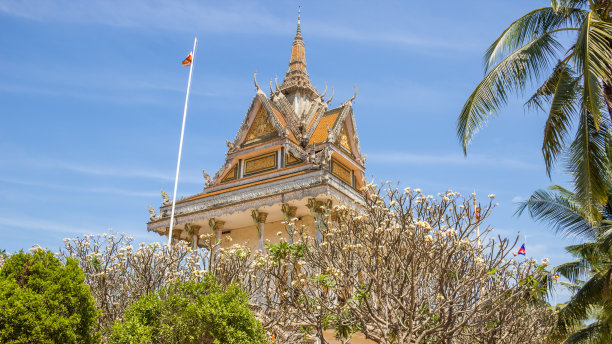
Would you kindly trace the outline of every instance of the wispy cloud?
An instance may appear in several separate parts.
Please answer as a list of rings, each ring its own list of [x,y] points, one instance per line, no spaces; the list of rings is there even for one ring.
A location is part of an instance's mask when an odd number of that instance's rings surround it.
[[[174,171],[161,171],[146,167],[131,166],[111,167],[107,165],[97,165],[84,163],[63,161],[61,160],[39,159],[32,160],[18,159],[12,163],[28,166],[31,168],[43,170],[63,170],[87,175],[108,177],[117,178],[133,178],[166,181],[174,181]],[[180,183],[199,184],[203,184],[203,179],[183,174],[180,178]]]
[[[153,197],[159,195],[159,192],[145,191],[137,191],[114,187],[105,186],[97,187],[79,187],[35,181],[6,178],[0,178],[0,183],[6,183],[40,187],[65,191],[98,193],[118,195],[134,197]]]
[[[508,168],[534,170],[539,167],[516,159],[498,158],[484,155],[472,154],[466,158],[462,155],[458,154],[418,154],[403,152],[391,152],[389,153],[372,153],[368,154],[368,161],[378,163],[405,165],[429,165],[462,166],[482,166],[496,168]]]
[[[24,216],[19,217],[11,216],[7,216],[4,214],[0,214],[0,227],[16,228],[28,230],[33,230],[63,234],[69,237],[73,237],[76,235],[93,234],[114,233],[124,233],[134,238],[144,240],[147,242],[157,241],[159,235],[143,231],[127,231],[116,228],[112,228],[101,226],[92,227],[86,224],[68,224],[62,223],[52,220],[36,218]],[[58,243],[60,243],[61,238],[58,238]]]
[[[94,0],[84,3],[68,1],[33,1],[25,2],[14,0],[5,0],[0,5],[0,12],[33,20],[90,23],[121,27],[130,27],[179,31],[199,32],[280,35],[294,29],[295,23],[293,18],[279,18],[270,13],[263,4],[240,2],[218,2],[213,5],[191,0],[175,1],[142,1],[136,0],[127,2],[115,0],[98,1]],[[415,32],[384,31],[373,27],[351,27],[313,21],[308,24],[309,35],[378,44],[411,47],[426,47],[456,50],[471,50],[476,47],[469,42],[462,42],[444,37],[431,37]]]
[[[167,104],[169,98],[176,94],[184,94],[185,90],[184,80],[179,78],[172,74],[154,73],[145,73],[144,71],[132,70],[120,73],[114,70],[76,70],[74,65],[58,66],[55,70],[34,65],[26,71],[18,73],[7,66],[14,66],[15,61],[5,59],[0,61],[0,73],[4,74],[4,81],[0,82],[0,92],[16,94],[33,94],[45,96],[64,97],[72,99],[102,101],[106,103]],[[248,77],[242,79],[220,75],[204,74],[200,76],[208,82],[199,84],[191,92],[192,96],[226,98],[234,95],[233,90],[243,87]],[[75,72],[79,77],[74,77]]]
[[[97,233],[105,231],[107,228],[96,228],[88,227],[88,225],[68,225],[49,220],[26,217],[14,218],[16,217],[8,217],[0,215],[0,225],[3,226],[15,228],[32,229],[47,231],[69,233]]]

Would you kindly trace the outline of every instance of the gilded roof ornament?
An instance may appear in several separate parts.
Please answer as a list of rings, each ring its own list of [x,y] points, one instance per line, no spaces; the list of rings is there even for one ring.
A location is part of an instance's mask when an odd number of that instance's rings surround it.
[[[254,83],[256,90],[256,91],[260,91],[260,88],[257,82],[256,78],[257,72],[255,72],[254,75]]]
[[[327,105],[329,105],[332,100],[334,96],[334,90],[332,87],[332,93],[330,97],[326,102]]]
[[[349,103],[353,103],[356,97],[357,93],[357,87],[355,84],[354,89],[355,87],[355,92],[353,96],[349,99]]]

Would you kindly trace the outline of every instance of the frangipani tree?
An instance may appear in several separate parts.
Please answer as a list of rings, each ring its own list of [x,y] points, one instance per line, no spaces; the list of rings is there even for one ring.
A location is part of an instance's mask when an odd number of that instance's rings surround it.
[[[424,195],[419,191],[388,189],[382,196],[380,189],[369,183],[365,210],[358,213],[345,207],[327,208],[320,242],[302,232],[297,234],[293,244],[283,243],[269,247],[269,256],[263,257],[258,267],[260,273],[270,279],[272,293],[262,299],[268,314],[283,314],[278,328],[291,328],[291,324],[301,324],[297,330],[314,335],[323,343],[327,342],[324,336],[326,331],[334,330],[338,339],[346,341],[358,332],[375,343],[513,343],[536,342],[545,338],[551,315],[542,299],[546,290],[541,282],[545,268],[532,260],[516,261],[513,257],[516,241],[490,237],[491,227],[479,228],[494,206],[490,202],[477,212],[472,197],[464,198],[457,193],[449,191],[436,197]]]
[[[472,343],[477,342],[520,343],[537,341],[545,337],[550,321],[550,312],[542,299],[546,290],[542,280],[546,273],[543,266],[532,260],[514,260],[515,241],[491,236],[492,228],[483,224],[493,208],[493,196],[481,207],[475,208],[473,196],[466,198],[451,190],[435,197],[422,194],[420,190],[381,189],[369,183],[364,190],[366,203],[358,212],[344,207],[323,206],[323,220],[320,224],[321,240],[309,236],[307,228],[296,228],[292,245],[284,241],[267,247],[267,255],[238,245],[221,245],[207,235],[203,236],[204,249],[193,250],[182,243],[172,248],[153,244],[132,248],[128,238],[106,236],[67,240],[64,255],[78,258],[86,273],[86,279],[103,314],[103,329],[122,316],[127,305],[146,293],[156,291],[174,281],[199,281],[210,271],[223,289],[237,284],[245,291],[259,321],[277,343],[298,343],[314,337],[327,344],[330,333],[345,343],[355,336],[363,336],[376,343]],[[294,218],[287,225],[295,228]]]

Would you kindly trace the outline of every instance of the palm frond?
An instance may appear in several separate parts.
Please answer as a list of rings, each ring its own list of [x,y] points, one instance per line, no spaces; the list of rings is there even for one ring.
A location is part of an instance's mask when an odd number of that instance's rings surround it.
[[[581,88],[579,81],[574,72],[564,61],[559,61],[550,77],[537,89],[535,93],[525,104],[527,108],[532,109],[537,108],[546,112],[545,105],[549,105],[548,113],[549,113],[545,126],[542,150],[546,167],[546,172],[550,178],[552,167],[564,149],[566,145],[567,138],[571,127],[573,118],[577,116],[577,103]]]
[[[599,239],[598,237],[598,241],[599,241],[603,251],[611,251],[612,249],[612,225],[609,221],[605,221],[602,225],[601,230],[600,228],[601,233]]]
[[[610,343],[611,338],[610,335],[610,328],[608,323],[601,321],[597,321],[577,331],[570,336],[568,338],[564,343],[567,344],[605,344]]]
[[[493,68],[484,78],[469,97],[462,110],[458,120],[457,127],[458,136],[463,145],[464,153],[472,137],[487,121],[490,114],[499,111],[500,107],[506,103],[508,93],[515,90],[523,90],[527,81],[537,79],[541,73],[549,67],[550,61],[561,48],[561,44],[550,34],[544,34],[526,44],[509,55]]]
[[[585,219],[585,215],[577,205],[575,199],[567,195],[559,194],[559,192],[551,192],[543,190],[536,190],[527,201],[519,203],[516,214],[520,216],[525,210],[528,210],[532,218],[538,221],[547,222],[550,227],[557,233],[565,237],[573,236],[591,239],[597,234],[593,232],[593,228],[589,222]]]
[[[551,7],[556,10],[555,11],[564,9],[565,8],[583,8],[588,7],[589,3],[589,0],[551,0]]]
[[[586,267],[595,268],[600,264],[603,257],[600,243],[597,241],[591,241],[583,243],[580,244],[572,245],[565,247],[566,251],[571,254],[577,257],[580,257]],[[584,278],[584,276],[575,275],[573,281],[575,281],[579,278]]]
[[[551,339],[558,341],[564,339],[570,333],[575,331],[582,321],[587,318],[592,305],[597,304],[602,298],[602,292],[604,281],[604,277],[598,274],[587,281],[570,300],[558,313],[558,317],[551,333]]]
[[[579,259],[561,264],[551,269],[551,273],[557,273],[563,276],[569,280],[574,284],[577,280],[581,279],[585,279],[588,275],[590,271],[591,267],[586,260],[582,259]]]
[[[574,47],[574,52],[573,56],[578,70],[582,72],[584,89],[583,96],[583,102],[588,112],[594,117],[594,121],[597,128],[601,120],[601,115],[604,105],[601,81],[610,77],[611,61],[612,57],[609,42],[612,41],[612,23],[610,23],[600,20],[595,12],[589,12],[582,25]]]
[[[610,135],[608,128],[607,121],[602,121],[599,129],[597,128],[594,117],[583,108],[575,139],[569,148],[568,170],[573,176],[576,193],[576,198],[581,205],[586,215],[587,220],[591,222],[597,222],[601,217],[599,210],[600,206],[607,201],[607,190],[609,170],[608,147],[610,143]]]
[[[567,7],[560,7],[556,9],[552,7],[544,7],[532,11],[526,14],[512,23],[486,51],[483,60],[485,67],[485,73],[505,56],[530,41],[551,31],[563,28],[575,27],[579,26],[587,15],[587,12],[579,8]]]

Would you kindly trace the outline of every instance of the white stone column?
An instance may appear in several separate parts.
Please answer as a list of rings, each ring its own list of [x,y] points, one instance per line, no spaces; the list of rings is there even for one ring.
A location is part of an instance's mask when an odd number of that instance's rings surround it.
[[[311,213],[315,220],[315,229],[316,231],[315,236],[316,244],[319,244],[322,240],[321,229],[324,225],[323,220],[323,216],[326,211],[331,210],[332,201],[330,200],[323,201],[312,198],[308,200],[307,205]]]
[[[264,225],[268,214],[264,212],[261,212],[256,210],[252,210],[252,217],[255,225],[258,231],[259,247],[260,252],[264,253]]]
[[[287,223],[287,229],[289,236],[288,244],[292,244],[294,240],[295,227],[295,223],[292,222],[292,220],[296,215],[297,207],[293,206],[290,206],[287,202],[286,204],[282,204],[282,208],[281,208],[283,213],[284,219]]]
[[[186,223],[185,226],[185,230],[189,238],[190,235],[192,244],[194,251],[198,246],[198,239],[199,233],[201,226],[190,223]]]
[[[212,250],[210,257],[210,268],[218,258],[219,248],[221,241],[221,232],[225,221],[219,221],[212,217],[209,221],[209,225],[211,232],[215,234],[214,239],[211,246]]]

